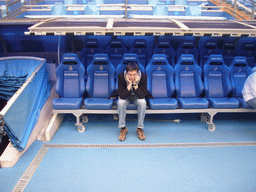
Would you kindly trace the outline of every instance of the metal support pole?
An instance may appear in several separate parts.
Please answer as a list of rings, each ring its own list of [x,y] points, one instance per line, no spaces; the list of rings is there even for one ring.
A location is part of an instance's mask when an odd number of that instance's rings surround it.
[[[234,0],[234,12],[236,12],[237,8],[237,0]]]
[[[127,6],[127,0],[125,2],[125,18],[127,18],[127,8],[128,4]]]
[[[255,10],[255,2],[253,0],[252,5],[252,11],[251,20],[254,20]]]

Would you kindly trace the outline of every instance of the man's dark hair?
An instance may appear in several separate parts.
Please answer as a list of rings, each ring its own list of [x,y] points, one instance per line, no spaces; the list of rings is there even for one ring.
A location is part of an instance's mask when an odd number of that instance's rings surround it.
[[[137,63],[138,62],[129,62],[126,67],[126,72],[131,71],[137,70],[136,71],[138,72],[139,71],[139,67]]]

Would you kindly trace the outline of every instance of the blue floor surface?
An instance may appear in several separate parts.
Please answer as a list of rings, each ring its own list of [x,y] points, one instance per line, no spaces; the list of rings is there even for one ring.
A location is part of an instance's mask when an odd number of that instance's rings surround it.
[[[68,192],[97,191],[111,191],[156,192],[171,191],[194,192],[256,192],[256,186],[255,180],[256,176],[256,147],[215,147],[213,148],[172,148],[118,149],[49,149],[26,188],[25,191],[57,192],[64,191]]]
[[[22,176],[25,171],[40,149],[43,145],[44,143],[40,141],[35,141],[32,145],[24,154],[14,166],[15,167],[8,168],[4,168],[0,169],[0,192],[11,192],[15,186],[16,184]]]
[[[204,191],[246,192],[256,191],[256,146],[247,147],[208,147],[186,148],[125,148],[113,149],[109,148],[69,149],[58,149],[50,148],[36,170],[25,190],[26,191],[127,191]],[[126,140],[122,142],[118,141],[119,131],[117,127],[118,122],[107,118],[103,119],[92,118],[86,125],[86,131],[83,133],[79,133],[75,125],[75,119],[72,117],[67,117],[52,139],[45,144],[125,144],[192,143],[237,142],[256,142],[256,122],[254,118],[248,119],[218,119],[214,120],[217,129],[213,132],[208,131],[207,124],[195,119],[189,119],[185,120],[181,123],[176,123],[168,121],[159,121],[145,120],[145,127],[146,141],[141,141],[137,138],[136,129],[137,121],[130,119],[127,121],[128,133]],[[37,140],[22,157],[14,167],[0,169],[0,192],[11,192],[41,147],[45,143]]]

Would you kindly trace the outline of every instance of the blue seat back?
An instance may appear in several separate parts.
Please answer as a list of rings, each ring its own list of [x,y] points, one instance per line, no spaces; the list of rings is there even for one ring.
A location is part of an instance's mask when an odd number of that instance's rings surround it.
[[[238,56],[234,58],[232,63],[229,68],[230,68],[231,74],[231,81],[233,89],[233,96],[236,97],[242,97],[242,90],[244,86],[245,81],[249,75],[250,75],[252,70],[248,65],[246,57],[245,57]]]
[[[140,61],[143,66],[145,67],[149,60],[150,55],[149,50],[147,43],[148,42],[144,39],[135,39],[133,44],[129,51],[129,53],[133,53],[137,54]]]
[[[176,55],[176,53],[172,46],[170,41],[168,40],[159,40],[156,46],[153,51],[153,54],[165,54],[170,65],[171,64],[173,66],[175,65]]]
[[[174,70],[172,66],[169,63],[165,54],[154,54],[146,68],[146,72],[148,79],[148,89],[152,94],[154,98],[165,98],[170,97],[172,96],[174,91],[175,91],[175,87],[173,78],[174,76]]]
[[[77,4],[77,0],[64,0],[64,4],[67,5],[76,5]]]
[[[103,52],[102,48],[101,48],[98,40],[96,39],[87,39],[85,43],[85,47],[82,49],[81,54],[82,62],[84,65],[86,69],[87,67],[92,61],[94,54],[96,54],[103,53]]]
[[[114,66],[114,67],[118,67],[117,66],[120,62],[123,56],[123,54],[124,54],[128,52],[126,47],[122,42],[120,39],[112,39],[108,45],[106,47],[105,52],[109,57],[111,61]]]
[[[217,42],[213,40],[208,40],[210,41],[206,41],[203,46],[200,50],[200,66],[202,69],[204,65],[210,56],[210,55],[215,54],[221,54],[221,53],[217,45]]]
[[[145,73],[145,69],[140,62],[140,60],[138,58],[137,54],[129,53],[125,53],[127,54],[124,54],[121,61],[117,67],[116,70],[116,76],[119,76],[117,75],[125,71],[126,69],[127,64],[130,62],[136,62],[138,64],[139,68],[140,71],[144,73]]]
[[[56,78],[57,76],[56,85],[56,91],[59,95],[61,97],[73,98],[77,98],[82,97],[85,91],[85,84],[84,80],[85,76],[85,71],[84,67],[76,54],[63,54],[62,60],[59,66],[57,67],[56,72]]]
[[[219,98],[225,97],[230,93],[232,89],[230,79],[230,71],[228,67],[224,64],[224,60],[222,55],[218,55],[212,54],[214,55],[210,55],[209,59],[207,61],[204,66],[204,77],[205,93],[206,97]]]
[[[52,6],[51,11],[52,15],[67,15],[66,5],[65,7],[63,4],[63,2],[56,2],[55,4],[54,2],[53,8]]]
[[[87,6],[84,7],[84,15],[100,15],[100,5],[98,4],[94,1],[95,2],[89,2],[88,1]]]
[[[237,54],[238,55],[243,56],[247,58],[248,66],[253,67],[255,66],[255,56],[256,52],[255,45],[252,43],[244,43],[241,49]]]
[[[182,54],[179,59],[174,69],[175,71],[175,83],[177,95],[177,97],[190,97],[188,98],[198,97],[202,92],[204,88],[201,77],[202,77],[202,70],[198,65],[195,60],[193,55],[191,54]]]
[[[196,47],[194,43],[191,41],[183,41],[185,42],[181,43],[177,50],[177,59],[179,59],[182,54],[192,54],[194,57],[196,62],[198,63],[199,57],[199,51]]]
[[[228,66],[230,66],[231,63],[236,55],[235,47],[235,43],[232,41],[226,41],[223,46],[221,50],[221,54],[223,55],[225,64]]]
[[[113,92],[115,88],[115,84],[114,79],[115,71],[114,67],[110,61],[108,55],[106,54],[95,54],[91,63],[88,67],[87,70],[88,78],[86,86],[86,90],[89,96],[89,97],[96,98],[108,98]]]

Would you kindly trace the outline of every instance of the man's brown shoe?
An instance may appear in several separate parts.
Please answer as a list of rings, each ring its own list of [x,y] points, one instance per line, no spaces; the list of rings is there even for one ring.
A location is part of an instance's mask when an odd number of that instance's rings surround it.
[[[128,131],[129,130],[125,127],[124,129],[120,129],[119,141],[124,141],[126,137],[126,135]]]
[[[143,141],[146,139],[145,135],[143,131],[143,129],[139,128],[135,129],[137,130],[138,138]]]

